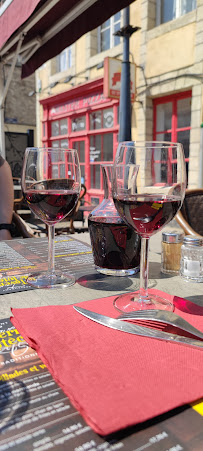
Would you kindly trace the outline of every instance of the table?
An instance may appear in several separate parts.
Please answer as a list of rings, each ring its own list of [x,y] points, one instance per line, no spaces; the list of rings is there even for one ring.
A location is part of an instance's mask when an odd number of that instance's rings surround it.
[[[111,450],[124,449],[128,451],[140,451],[144,449],[178,451],[184,449],[193,449],[192,444],[195,439],[195,450],[201,450],[203,437],[202,432],[203,419],[199,413],[190,407],[185,406],[153,420],[144,425],[139,425],[127,431],[123,431],[108,440],[97,435],[89,428],[76,410],[71,406],[68,400],[56,384],[36,354],[29,348],[27,353],[29,361],[29,367],[33,372],[28,376],[24,373],[27,363],[24,357],[13,363],[7,354],[7,364],[0,359],[0,378],[3,388],[0,392],[0,402],[5,417],[2,428],[3,434],[0,439],[0,451],[6,449],[12,449],[16,451],[31,450],[55,449],[72,451],[95,450]],[[25,276],[35,264],[42,268],[46,268],[47,252],[47,238],[18,239],[7,242],[0,242],[0,290],[1,294],[0,317],[0,325],[3,331],[9,326],[10,308],[38,307],[44,305],[57,305],[70,304],[92,299],[109,296],[133,289],[133,281],[139,279],[139,274],[130,278],[120,278],[100,275],[95,271],[90,247],[79,238],[64,235],[57,237],[56,245],[56,266],[63,268],[67,267],[77,278],[77,283],[72,287],[61,290],[39,290],[29,289],[26,285]],[[203,284],[186,283],[178,276],[169,277],[160,273],[160,251],[150,251],[150,279],[155,280],[157,289],[173,294],[175,285],[175,294],[203,306]],[[31,389],[30,395],[26,391],[27,383]],[[15,379],[8,379],[10,374],[14,375]],[[30,396],[31,405],[28,401]]]

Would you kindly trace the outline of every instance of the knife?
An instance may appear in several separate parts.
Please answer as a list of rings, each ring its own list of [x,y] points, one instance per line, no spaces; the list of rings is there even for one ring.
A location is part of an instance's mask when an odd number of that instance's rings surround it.
[[[76,311],[89,319],[94,321],[104,326],[128,333],[157,339],[175,342],[186,345],[197,347],[203,349],[203,341],[198,340],[190,338],[175,334],[173,334],[154,329],[148,328],[134,324],[125,322],[100,314],[96,313],[80,307],[73,306]]]

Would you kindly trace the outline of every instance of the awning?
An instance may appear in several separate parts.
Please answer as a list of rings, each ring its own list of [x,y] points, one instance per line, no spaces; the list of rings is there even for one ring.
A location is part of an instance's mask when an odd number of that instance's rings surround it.
[[[22,76],[23,78],[28,76],[44,63],[58,54],[65,48],[72,44],[83,35],[88,32],[99,26],[114,14],[127,6],[135,0],[33,0],[26,1],[18,0],[6,0],[3,6],[3,12],[0,17],[0,56],[2,60],[6,62],[13,59],[19,40],[23,39],[19,53],[22,64]]]

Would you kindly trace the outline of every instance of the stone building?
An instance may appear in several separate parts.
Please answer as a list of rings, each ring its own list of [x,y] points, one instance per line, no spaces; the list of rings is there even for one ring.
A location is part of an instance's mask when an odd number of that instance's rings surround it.
[[[21,80],[21,65],[16,65],[7,95],[4,107],[4,120],[5,142],[5,156],[11,167],[12,171],[13,177],[20,177],[22,169],[22,161],[25,149],[29,145],[33,145],[34,143],[36,127],[36,108],[35,97],[32,95],[35,91],[35,76],[33,75],[25,79]],[[6,81],[10,69],[10,65],[4,65],[4,78]]]
[[[163,140],[183,143],[188,177],[188,188],[203,186],[202,141],[202,95],[203,65],[203,0],[138,0],[130,5],[130,24],[141,28],[130,37],[130,61],[136,64],[136,97],[132,105],[132,139],[147,140]],[[100,27],[82,37],[74,44],[52,60],[44,64],[36,73],[37,125],[37,145],[64,146],[76,147],[79,153],[83,180],[87,186],[88,198],[91,202],[99,203],[102,197],[102,181],[100,175],[100,161],[113,161],[118,143],[119,119],[119,99],[104,96],[104,64],[105,56],[122,60],[122,39],[113,33],[122,27],[123,13],[122,11],[109,19]],[[162,165],[160,160],[157,164]]]

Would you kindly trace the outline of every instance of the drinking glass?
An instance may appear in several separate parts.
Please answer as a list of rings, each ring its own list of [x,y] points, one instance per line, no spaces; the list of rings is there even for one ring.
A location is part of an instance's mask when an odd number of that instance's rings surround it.
[[[81,187],[80,182],[80,168],[78,155],[76,150],[60,148],[27,148],[24,157],[22,175],[22,191],[25,199],[31,211],[48,226],[48,271],[36,273],[28,277],[27,282],[34,287],[43,288],[61,288],[73,285],[75,281],[74,277],[69,274],[64,274],[60,271],[56,271],[54,265],[54,246],[55,224],[65,218],[74,208],[78,200]]]
[[[183,148],[180,143],[162,142],[124,142],[119,144],[114,163],[113,198],[116,207],[120,215],[128,225],[134,229],[140,235],[141,239],[140,278],[140,288],[138,293],[127,293],[117,297],[114,302],[114,306],[120,311],[125,312],[129,312],[135,310],[152,309],[173,310],[172,304],[167,300],[157,295],[148,293],[148,260],[149,238],[164,227],[168,223],[172,220],[180,208],[184,199],[186,182],[185,160]]]

